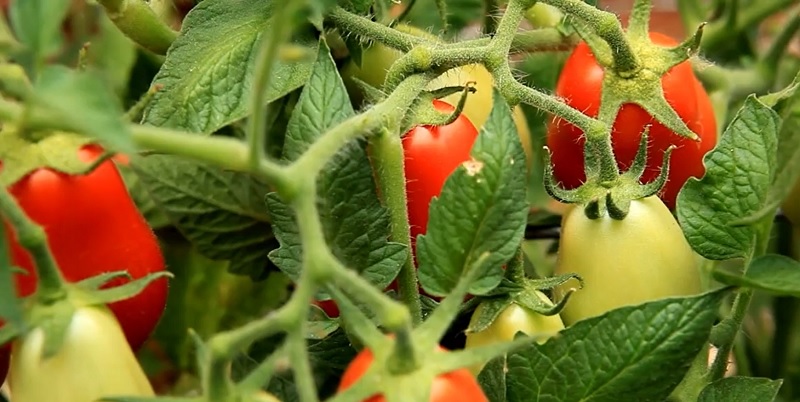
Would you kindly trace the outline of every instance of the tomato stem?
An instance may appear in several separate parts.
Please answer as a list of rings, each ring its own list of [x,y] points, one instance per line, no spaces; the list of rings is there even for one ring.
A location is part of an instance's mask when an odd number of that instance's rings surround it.
[[[265,124],[267,120],[268,109],[264,107],[266,103],[266,95],[273,69],[277,61],[277,56],[281,46],[290,35],[293,29],[292,19],[296,10],[304,2],[291,0],[277,6],[277,10],[270,25],[261,36],[251,92],[250,116],[247,133],[249,145],[249,164],[256,169],[266,154],[267,138]]]
[[[736,16],[735,24],[731,27],[727,18],[721,18],[710,23],[706,29],[701,46],[703,50],[712,52],[721,48],[725,48],[731,42],[731,38],[736,37],[755,26],[768,17],[776,13],[784,10],[795,2],[795,0],[763,0],[749,5],[736,12]]]
[[[419,37],[396,30],[382,24],[374,22],[364,17],[349,12],[338,6],[332,9],[326,18],[343,31],[355,33],[359,35],[366,36],[383,44],[392,48],[405,52],[407,52],[416,45],[427,42],[425,38]]]
[[[104,7],[109,18],[125,35],[141,46],[157,54],[164,55],[178,36],[178,33],[173,30],[161,20],[145,1],[139,0],[99,0],[98,2]]]
[[[50,304],[65,297],[67,293],[64,279],[48,246],[46,233],[42,227],[29,218],[6,188],[1,188],[0,193],[0,212],[11,224],[15,231],[19,242],[32,256],[38,281],[36,292],[37,299],[45,304]]]
[[[406,182],[404,170],[404,152],[399,134],[395,131],[391,131],[387,128],[370,140],[370,153],[376,178],[383,203],[389,211],[391,226],[391,237],[393,241],[406,245],[408,249],[408,255],[397,277],[400,298],[410,311],[412,321],[415,325],[422,321],[422,311],[415,265],[413,260],[412,245],[410,238],[410,229],[407,206]]]
[[[406,374],[415,371],[419,366],[419,362],[416,356],[415,346],[413,341],[411,327],[405,327],[400,330],[395,332],[396,339],[394,345],[393,351],[388,360],[388,370],[392,373],[398,375]]]

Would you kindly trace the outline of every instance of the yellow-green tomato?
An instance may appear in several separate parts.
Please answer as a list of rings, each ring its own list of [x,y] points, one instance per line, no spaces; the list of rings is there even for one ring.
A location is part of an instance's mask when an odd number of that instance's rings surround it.
[[[120,326],[112,314],[104,306],[79,307],[75,312],[66,331],[64,342],[54,356],[43,360],[44,333],[41,328],[36,328],[13,343],[9,383],[14,402],[88,402],[114,396],[155,396],[154,391],[127,342]]]
[[[467,332],[465,348],[471,348],[513,340],[516,334],[520,332],[535,338],[538,343],[543,343],[565,327],[563,322],[559,315],[546,316],[514,303],[512,303],[502,311],[490,325],[482,331],[476,332]],[[470,322],[470,326],[475,325],[486,304],[480,304],[474,312]],[[550,305],[550,300],[542,293],[537,291],[536,295]],[[470,369],[476,374],[482,369],[482,365]]]
[[[582,206],[569,209],[563,217],[561,239],[554,274],[576,273],[584,279],[584,287],[573,294],[560,314],[567,326],[583,319],[604,314],[610,310],[629,305],[636,305],[663,298],[693,295],[701,292],[701,280],[697,260],[678,223],[662,201],[653,196],[631,202],[629,214],[622,220],[615,220],[606,215],[594,220],[587,218]],[[561,299],[569,288],[577,288],[577,281],[571,280],[554,289],[554,298]]]
[[[525,19],[535,28],[555,27],[563,17],[563,13],[557,8],[543,3],[537,2],[525,12]]]

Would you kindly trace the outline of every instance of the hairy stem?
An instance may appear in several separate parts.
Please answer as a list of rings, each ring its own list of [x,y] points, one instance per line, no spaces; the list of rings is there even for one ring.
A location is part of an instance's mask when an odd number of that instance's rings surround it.
[[[164,55],[179,34],[173,30],[162,21],[144,0],[98,0],[111,20],[125,35],[144,48],[160,55]]]

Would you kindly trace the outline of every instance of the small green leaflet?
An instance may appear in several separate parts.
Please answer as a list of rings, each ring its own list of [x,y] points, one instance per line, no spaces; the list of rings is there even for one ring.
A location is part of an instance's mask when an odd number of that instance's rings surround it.
[[[753,288],[766,291],[774,295],[800,297],[800,262],[785,256],[773,254],[768,254],[756,258],[750,264],[745,275],[724,270],[717,270],[713,272],[714,278],[724,284]]]
[[[526,198],[526,160],[508,104],[500,94],[495,92],[493,108],[487,121],[482,128],[471,150],[471,160],[462,164],[447,179],[440,196],[431,201],[427,233],[418,237],[419,278],[424,290],[433,295],[445,295],[452,290],[467,268],[479,269],[478,280],[471,285],[469,293],[484,294],[499,284],[503,275],[501,267],[512,258],[521,240],[526,224],[528,209]],[[482,261],[479,267],[471,267],[477,261]]]
[[[319,211],[325,237],[334,255],[348,267],[359,272],[371,282],[382,289],[389,285],[408,256],[407,248],[401,244],[387,241],[390,227],[388,212],[379,201],[364,141],[352,141],[341,149],[321,172],[317,179]],[[296,160],[326,131],[354,115],[346,90],[326,44],[321,41],[317,61],[290,120],[284,146],[283,155],[286,160]],[[293,210],[281,200],[277,193],[270,193],[266,200],[276,237],[280,242],[280,248],[269,254],[270,259],[283,271],[293,279],[298,279],[302,267],[303,253],[300,235]]]
[[[8,3],[8,15],[11,27],[16,37],[23,46],[18,62],[23,65],[32,77],[36,77],[39,68],[44,64],[45,60],[58,52],[62,45],[62,23],[68,12],[71,2],[67,0],[16,0]]]
[[[748,256],[753,247],[758,229],[755,225],[737,225],[737,221],[745,219],[761,209],[767,202],[767,194],[774,178],[776,169],[777,137],[780,120],[778,114],[751,95],[726,129],[716,148],[705,156],[706,173],[702,179],[690,178],[679,194],[677,204],[678,219],[687,239],[694,250],[710,260],[721,260]]]

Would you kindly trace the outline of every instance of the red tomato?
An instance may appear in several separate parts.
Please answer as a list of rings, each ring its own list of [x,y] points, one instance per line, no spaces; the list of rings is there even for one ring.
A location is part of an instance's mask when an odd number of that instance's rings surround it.
[[[318,301],[314,301],[314,304],[321,308],[329,317],[334,318],[339,317],[340,313],[338,306],[334,300],[326,300],[322,301],[316,300]]]
[[[429,402],[489,402],[475,378],[468,369],[459,369],[455,371],[440,375],[433,380]],[[365,348],[357,355],[344,372],[338,390],[340,392],[355,384],[366,372],[374,359],[372,352]],[[381,393],[367,399],[362,402],[386,402],[385,398]],[[444,352],[444,348],[439,347],[438,353]]]
[[[88,175],[72,176],[48,169],[39,169],[12,185],[9,190],[29,217],[42,226],[47,233],[49,247],[65,279],[71,282],[79,281],[106,272],[125,270],[135,279],[164,270],[165,264],[157,239],[131,198],[118,171],[111,160],[106,160]],[[167,294],[167,278],[159,278],[136,296],[108,305],[119,321],[132,348],[137,349],[144,343],[158,322],[164,310]],[[9,237],[12,259],[14,264],[28,271],[28,275],[16,274],[16,283],[19,296],[27,296],[35,292],[37,281],[33,262],[27,251],[20,246],[13,231],[6,221],[5,228]],[[91,162],[103,153],[98,146],[86,146],[78,152],[84,162]],[[109,286],[123,284],[125,280],[112,281]]]
[[[637,104],[626,104],[622,106],[613,125],[612,142],[618,166],[625,171],[632,164],[645,126],[651,124],[646,170],[641,179],[643,183],[651,182],[658,176],[664,151],[672,144],[677,146],[671,157],[668,181],[659,195],[669,208],[673,210],[678,192],[689,177],[701,177],[704,173],[703,156],[716,145],[717,130],[715,117],[707,94],[694,75],[691,65],[688,61],[675,66],[661,77],[665,98],[691,130],[702,139],[698,142],[680,136],[659,123]],[[599,110],[604,70],[597,62],[586,43],[581,42],[566,61],[557,83],[555,94],[565,99],[566,103],[590,116],[595,117]],[[554,174],[564,188],[576,188],[585,181],[583,132],[575,126],[556,116],[550,123],[548,129],[547,144],[551,151]],[[654,43],[664,46],[673,46],[678,44],[674,39],[659,33],[651,32],[650,37]]]
[[[403,138],[406,185],[409,222],[411,226],[411,242],[415,249],[416,236],[426,232],[430,202],[432,198],[439,195],[446,180],[460,164],[470,159],[470,152],[473,144],[478,135],[478,130],[465,115],[461,113],[456,120],[446,126],[418,126],[409,131]],[[434,107],[441,112],[450,113],[456,109],[444,101],[434,100]]]

